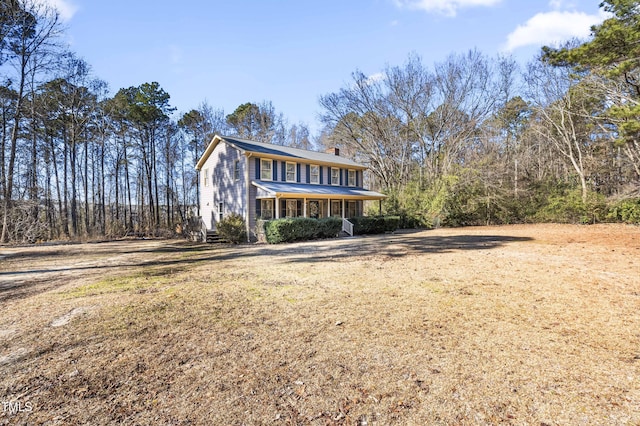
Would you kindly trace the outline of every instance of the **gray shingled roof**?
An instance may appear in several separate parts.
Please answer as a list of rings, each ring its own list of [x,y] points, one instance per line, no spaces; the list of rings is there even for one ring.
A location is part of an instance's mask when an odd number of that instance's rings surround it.
[[[273,182],[263,181],[257,182],[253,181],[252,183],[255,187],[261,188],[275,196],[277,194],[289,194],[306,195],[324,197],[333,196],[366,199],[381,199],[387,197],[383,194],[361,188],[324,185],[288,183],[284,182]]]
[[[219,136],[226,142],[244,151],[259,154],[271,155],[303,159],[325,163],[333,163],[348,166],[362,168],[366,167],[347,158],[331,154],[271,144],[253,141],[233,137]]]

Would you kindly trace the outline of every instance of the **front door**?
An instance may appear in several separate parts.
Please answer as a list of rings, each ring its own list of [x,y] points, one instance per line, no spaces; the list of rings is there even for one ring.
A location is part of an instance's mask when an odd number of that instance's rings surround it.
[[[319,201],[309,201],[309,216],[310,218],[314,218],[316,219],[320,217],[320,208]]]

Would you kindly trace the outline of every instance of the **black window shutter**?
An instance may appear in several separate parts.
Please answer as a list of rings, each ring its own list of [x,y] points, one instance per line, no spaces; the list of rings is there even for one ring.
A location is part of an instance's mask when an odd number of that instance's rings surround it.
[[[278,161],[274,160],[272,162],[272,174],[273,174],[272,178],[275,182],[277,179],[277,162]]]
[[[300,163],[297,163],[296,168],[296,179],[299,184],[301,181],[301,167]]]
[[[281,181],[286,181],[286,162],[282,161],[284,162],[281,162]]]
[[[256,219],[260,217],[261,215],[261,199],[256,199]]]
[[[310,166],[308,163],[306,166],[306,183],[309,184],[310,182]]]
[[[284,199],[280,200],[281,209],[281,213],[280,217],[283,218],[287,217],[286,216],[286,200],[282,200]]]
[[[256,173],[255,178],[259,180],[261,176],[260,173],[260,160],[259,158],[255,158],[255,165]]]
[[[323,166],[320,166],[320,184],[323,184]]]
[[[355,183],[356,187],[359,187],[359,171],[356,170],[355,173]]]
[[[300,217],[302,216],[302,200],[297,200],[297,216]]]
[[[343,186],[343,174],[344,170],[342,169],[339,170],[340,182],[340,186]]]

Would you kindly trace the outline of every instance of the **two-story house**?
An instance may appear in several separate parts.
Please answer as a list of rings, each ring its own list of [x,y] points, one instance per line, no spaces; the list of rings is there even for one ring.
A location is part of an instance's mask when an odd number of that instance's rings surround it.
[[[363,200],[383,200],[386,195],[363,188],[363,173],[366,167],[339,155],[339,151],[324,153],[216,135],[212,140],[195,167],[200,174],[200,214],[207,230],[215,230],[217,222],[230,213],[236,213],[245,218],[249,239],[255,239],[256,218],[271,219],[301,216],[315,218],[334,216],[347,218],[363,215]]]

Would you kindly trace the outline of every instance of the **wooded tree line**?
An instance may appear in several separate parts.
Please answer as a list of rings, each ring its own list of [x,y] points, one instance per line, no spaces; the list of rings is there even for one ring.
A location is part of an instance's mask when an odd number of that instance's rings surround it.
[[[475,49],[428,67],[415,55],[400,66],[389,66],[381,76],[369,77],[357,71],[348,86],[320,98],[324,130],[314,139],[305,124],[292,124],[268,102],[241,104],[230,115],[205,103],[181,115],[170,104],[170,96],[156,81],[121,89],[111,97],[107,83],[93,75],[89,65],[62,45],[63,30],[56,11],[35,0],[2,0],[0,8],[0,242],[30,242],[56,239],[173,233],[195,213],[198,196],[194,165],[215,133],[310,149],[333,146],[371,167],[371,186],[390,195],[384,206],[385,213],[401,214],[408,225],[503,223],[548,220],[590,221],[640,219],[639,191],[640,167],[640,88],[638,54],[640,34],[636,1],[618,0],[601,4],[613,16],[595,29],[591,41],[558,49],[546,49],[523,70],[511,58],[490,58]]]
[[[591,222],[609,220],[640,222],[640,12],[637,1],[613,0],[600,4],[611,17],[592,29],[592,40],[581,43],[573,41],[563,48],[546,48],[523,70],[509,57],[490,58],[475,50],[462,55],[454,55],[428,69],[417,56],[411,56],[403,66],[388,66],[383,74],[373,78],[356,71],[349,85],[336,92],[321,97],[322,119],[328,128],[328,139],[369,165],[379,185],[390,197],[385,206],[387,213],[401,214],[408,222],[429,225],[446,224],[453,225],[549,221]]]
[[[0,15],[0,242],[30,242],[54,239],[80,239],[97,236],[111,237],[135,234],[153,235],[176,232],[195,213],[198,197],[195,164],[215,133],[232,134],[253,139],[308,148],[311,144],[308,128],[303,124],[289,125],[283,115],[276,112],[271,102],[242,104],[230,115],[205,103],[176,118],[168,93],[156,82],[121,89],[111,98],[107,84],[91,73],[90,65],[68,50],[62,42],[63,28],[56,11],[36,0],[2,0]]]

